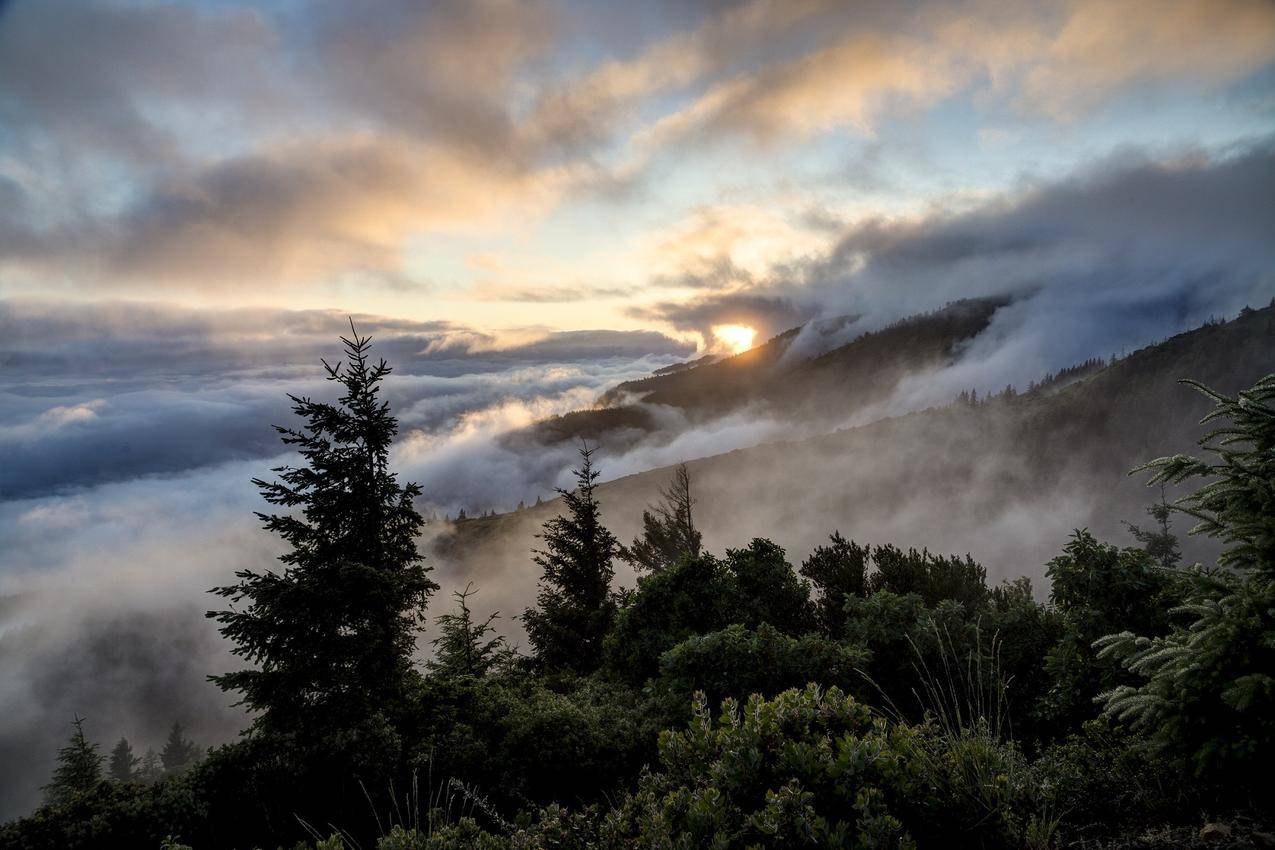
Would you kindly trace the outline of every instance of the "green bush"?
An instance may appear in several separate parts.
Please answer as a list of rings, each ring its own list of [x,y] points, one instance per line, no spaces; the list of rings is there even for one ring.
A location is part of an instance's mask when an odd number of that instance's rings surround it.
[[[731,618],[736,589],[732,575],[718,559],[706,554],[693,558],[686,558],[668,568],[640,579],[638,587],[618,614],[613,627],[605,642],[606,666],[611,673],[622,680],[638,685],[658,673],[661,656],[679,642],[694,635],[715,631],[733,622]]]
[[[702,691],[714,705],[727,695],[743,699],[752,694],[767,696],[812,682],[860,692],[865,682],[858,671],[870,657],[866,651],[813,634],[797,637],[784,634],[765,622],[753,631],[737,624],[722,630],[689,638],[664,654],[661,663],[660,687],[688,702],[693,692]]]
[[[728,698],[715,722],[704,699],[697,700],[694,719],[685,731],[660,734],[660,771],[644,774],[637,791],[606,816],[603,832],[610,844],[678,848],[741,848],[749,846],[912,846],[901,822],[890,813],[884,789],[911,782],[909,729],[892,727],[865,707],[835,689],[824,692],[813,686],[800,691],[786,691],[770,701],[754,696],[743,704]]]

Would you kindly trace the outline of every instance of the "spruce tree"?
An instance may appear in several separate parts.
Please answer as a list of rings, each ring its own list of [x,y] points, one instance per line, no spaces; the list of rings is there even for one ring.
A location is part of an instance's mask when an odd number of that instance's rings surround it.
[[[456,611],[438,616],[435,621],[441,633],[432,643],[435,649],[435,656],[427,665],[432,673],[442,676],[482,676],[509,659],[512,654],[504,637],[487,637],[495,631],[491,624],[500,615],[494,612],[481,622],[475,620],[468,605],[468,598],[476,592],[470,582],[464,590],[452,593],[458,603]]]
[[[632,547],[621,547],[620,556],[638,571],[658,572],[676,563],[685,557],[695,558],[699,555],[702,544],[702,535],[694,526],[692,510],[694,503],[691,493],[690,475],[686,463],[676,466],[672,480],[661,490],[662,502],[643,512],[643,535],[634,539]]]
[[[58,751],[57,764],[51,782],[43,788],[48,803],[56,805],[68,802],[78,794],[91,790],[102,778],[103,757],[99,754],[97,744],[88,740],[83,729],[84,719],[76,716],[72,722],[74,730],[67,744]]]
[[[1157,527],[1152,529],[1144,529],[1131,523],[1125,523],[1132,536],[1140,543],[1145,551],[1164,569],[1175,569],[1181,560],[1181,554],[1177,536],[1172,532],[1171,519],[1173,507],[1168,501],[1162,484],[1160,501],[1148,507],[1147,512],[1155,522]]]
[[[118,782],[127,782],[137,780],[137,769],[141,760],[134,755],[132,747],[125,738],[121,737],[113,749],[110,757],[108,771],[110,778]]]
[[[537,663],[545,670],[586,673],[597,669],[601,662],[603,638],[613,618],[615,607],[610,588],[613,572],[612,562],[619,548],[616,538],[602,523],[595,488],[599,473],[591,461],[594,450],[585,445],[580,452],[582,460],[580,468],[574,471],[577,484],[574,490],[558,489],[568,513],[546,521],[541,536],[545,549],[536,551],[534,561],[542,569],[537,608],[526,610],[523,618]]]
[[[208,613],[221,624],[221,633],[236,644],[233,652],[255,665],[251,668],[211,677],[224,690],[241,692],[242,702],[257,713],[256,729],[316,738],[347,733],[356,728],[385,728],[388,712],[401,703],[413,671],[411,658],[429,597],[436,588],[414,542],[424,522],[412,503],[421,491],[416,484],[400,485],[388,468],[388,456],[398,423],[380,396],[380,384],[392,369],[382,360],[373,366],[369,360],[370,338],[360,336],[352,327],[352,338],[343,338],[347,360],[334,366],[323,361],[327,379],[344,390],[336,405],[290,395],[294,413],[305,422],[299,429],[276,427],[284,443],[297,448],[305,464],[275,468],[280,481],[253,480],[267,501],[288,511],[277,515],[258,514],[266,528],[288,542],[281,571],[245,569],[236,573],[239,582],[212,591],[242,606]]]
[[[167,737],[165,744],[160,753],[160,759],[165,775],[174,775],[180,773],[196,761],[198,754],[198,749],[194,742],[185,738],[183,726],[178,722],[174,722]]]
[[[1190,589],[1186,602],[1172,611],[1181,621],[1168,635],[1150,636],[1127,630],[1095,641],[1101,657],[1113,659],[1140,679],[1139,684],[1118,686],[1100,696],[1107,714],[1149,731],[1154,741],[1170,752],[1189,759],[1198,773],[1224,778],[1238,787],[1254,787],[1265,781],[1275,750],[1275,575],[1275,373],[1233,398],[1188,381],[1216,404],[1202,422],[1227,421],[1204,436],[1199,443],[1212,458],[1199,458],[1183,454],[1160,458],[1141,468],[1153,472],[1149,484],[1176,484],[1198,477],[1207,481],[1199,490],[1173,503],[1173,508],[1199,520],[1190,533],[1214,536],[1224,544],[1216,569],[1194,568],[1185,572]]]

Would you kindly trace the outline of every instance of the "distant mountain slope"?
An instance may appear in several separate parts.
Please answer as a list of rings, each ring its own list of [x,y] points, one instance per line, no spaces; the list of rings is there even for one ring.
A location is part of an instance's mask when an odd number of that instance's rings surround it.
[[[690,422],[703,421],[753,405],[783,418],[800,419],[808,428],[826,419],[838,423],[854,412],[887,399],[903,379],[950,365],[959,346],[981,333],[1008,299],[964,299],[928,314],[913,316],[877,331],[860,334],[826,351],[828,339],[846,335],[855,323],[849,316],[789,330],[748,351],[722,360],[708,357],[662,369],[647,378],[622,383],[602,395],[594,408],[570,412],[514,432],[505,438],[506,445],[521,448],[582,439],[604,442],[614,450],[622,449],[669,425],[654,418],[650,406],[664,406],[684,414]],[[794,349],[811,347],[809,355]]]
[[[1043,575],[1043,563],[1057,551],[1073,528],[1087,526],[1109,539],[1132,543],[1121,521],[1142,522],[1144,507],[1158,497],[1127,471],[1153,457],[1192,449],[1203,430],[1197,423],[1210,404],[1178,379],[1188,376],[1225,392],[1236,392],[1275,370],[1275,307],[1249,311],[1233,321],[1209,325],[1136,352],[1058,390],[926,410],[801,441],[767,444],[690,461],[698,521],[711,551],[746,544],[750,535],[770,535],[799,560],[834,529],[863,541],[899,543],[973,555],[986,563],[992,576]],[[465,523],[436,539],[434,549],[444,580],[473,579],[500,598],[503,610],[517,610],[532,598],[537,574],[529,556],[541,523],[560,509],[556,500],[531,510]],[[638,531],[642,506],[656,499],[671,470],[658,469],[605,483],[599,491],[608,525],[626,541]],[[1207,544],[1189,544],[1188,556],[1209,556]],[[1176,531],[1185,538],[1189,523],[1179,518]],[[598,459],[605,476],[605,453]]]
[[[834,391],[862,405],[885,399],[904,376],[948,365],[959,345],[984,331],[997,309],[1009,303],[1007,299],[963,299],[931,313],[914,316],[877,331],[861,334],[844,344],[809,358],[792,349],[802,343],[803,333],[814,336],[814,327],[792,329],[749,351],[727,359],[689,369],[620,384],[604,400],[632,397],[651,404],[671,405],[685,410],[719,414],[755,401],[791,409],[791,405],[811,406],[811,401]],[[844,333],[845,327],[824,328],[823,334]],[[853,320],[846,319],[844,325],[853,328]]]

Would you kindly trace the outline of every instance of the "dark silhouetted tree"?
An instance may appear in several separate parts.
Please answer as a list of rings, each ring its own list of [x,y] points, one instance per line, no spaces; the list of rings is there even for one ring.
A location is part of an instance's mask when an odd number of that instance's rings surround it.
[[[467,603],[469,597],[476,593],[470,582],[464,590],[452,593],[457,602],[456,611],[438,616],[435,621],[440,631],[440,636],[432,641],[436,656],[427,665],[431,672],[444,676],[482,676],[509,659],[512,653],[504,636],[488,637],[495,631],[491,624],[500,615],[494,612],[481,622],[475,620]]]
[[[72,723],[74,730],[67,744],[58,751],[57,764],[51,782],[42,789],[45,793],[47,802],[56,805],[68,802],[78,794],[92,789],[102,778],[103,757],[99,754],[97,744],[88,740],[83,730],[84,719],[77,716]]]
[[[536,551],[535,562],[542,570],[537,608],[526,610],[523,618],[537,663],[546,670],[569,670],[586,673],[597,669],[601,662],[603,638],[610,626],[615,608],[610,589],[613,572],[612,562],[619,550],[617,539],[602,523],[599,505],[595,497],[596,482],[600,474],[592,463],[593,450],[586,445],[581,450],[581,467],[574,471],[577,483],[573,490],[559,489],[568,513],[546,521],[541,536],[545,548]]]
[[[702,536],[694,526],[692,510],[694,503],[691,493],[690,477],[686,463],[676,466],[672,480],[661,490],[662,502],[643,511],[643,534],[634,540],[632,546],[620,549],[620,556],[638,571],[658,572],[686,557],[697,558],[701,550]]]
[[[137,779],[137,769],[141,760],[134,755],[132,747],[126,739],[121,737],[111,752],[108,769],[108,774],[111,779],[120,782],[128,782]]]
[[[195,762],[198,756],[198,749],[194,742],[186,738],[182,725],[175,721],[160,753],[160,759],[165,775],[174,775],[180,773]]]
[[[421,492],[416,484],[400,485],[388,468],[388,455],[398,424],[380,395],[380,383],[392,370],[385,362],[369,363],[370,337],[344,339],[347,362],[333,366],[323,362],[329,380],[344,389],[336,405],[293,396],[293,410],[305,423],[300,429],[276,427],[285,444],[296,447],[305,464],[276,468],[280,482],[254,481],[267,501],[288,511],[279,515],[258,514],[267,530],[279,534],[289,545],[281,571],[239,570],[237,584],[213,589],[216,594],[247,606],[208,613],[221,623],[221,632],[237,645],[233,651],[256,666],[211,678],[225,690],[241,692],[244,704],[257,713],[256,728],[310,736],[347,732],[353,729],[382,729],[408,689],[416,634],[423,625],[428,598],[436,588],[414,542],[424,523],[412,503]]]

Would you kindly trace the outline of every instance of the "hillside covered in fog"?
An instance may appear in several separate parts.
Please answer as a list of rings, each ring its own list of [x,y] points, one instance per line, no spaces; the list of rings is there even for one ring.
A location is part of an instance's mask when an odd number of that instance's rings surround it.
[[[1218,321],[1109,361],[1101,357],[1070,375],[970,401],[963,400],[799,440],[776,440],[722,454],[686,458],[695,483],[698,520],[711,549],[744,544],[739,531],[760,526],[796,554],[810,551],[835,530],[855,539],[887,542],[901,539],[936,551],[972,553],[988,566],[992,577],[1035,576],[1040,590],[1044,564],[1072,529],[1086,527],[1116,540],[1127,535],[1122,523],[1139,521],[1147,504],[1159,498],[1126,473],[1151,457],[1192,449],[1201,432],[1196,424],[1208,404],[1178,380],[1184,376],[1227,391],[1239,390],[1275,368],[1275,307],[1263,307],[1226,322]],[[776,350],[798,334],[794,331],[742,356],[675,374],[621,385],[670,395],[692,385],[713,401],[727,395],[740,398],[741,418],[783,423],[787,409],[797,430],[808,404],[849,416],[889,397],[904,375],[920,381],[927,374],[898,366],[877,371],[881,341],[895,347],[902,365],[923,361],[931,374],[947,364],[962,330],[950,317],[970,315],[966,304],[867,336],[809,360],[778,369]],[[517,610],[531,594],[537,576],[526,559],[542,521],[560,507],[556,501],[534,508],[448,525],[432,543],[443,575],[477,579],[495,608]],[[623,540],[636,533],[643,505],[656,499],[671,470],[663,467],[609,481],[597,491],[608,518]],[[578,433],[598,447],[598,464],[606,477],[610,438],[631,453],[632,434],[622,427]],[[617,408],[602,407],[577,416],[602,420]],[[651,423],[660,420],[659,404],[646,397]],[[812,393],[793,401],[794,386]],[[705,412],[703,428],[712,433],[712,417]],[[726,388],[716,393],[712,385],[720,375]],[[640,439],[659,442],[659,432]],[[854,362],[861,351],[868,363]]]

